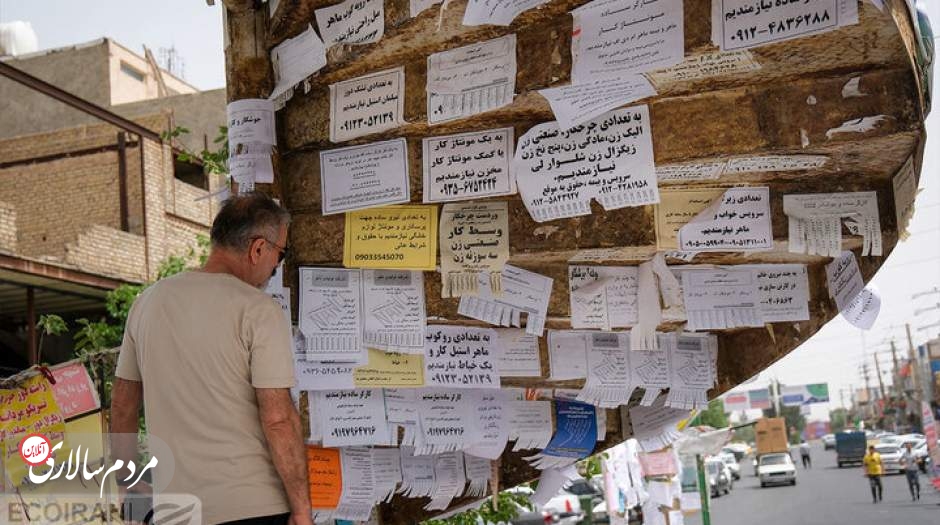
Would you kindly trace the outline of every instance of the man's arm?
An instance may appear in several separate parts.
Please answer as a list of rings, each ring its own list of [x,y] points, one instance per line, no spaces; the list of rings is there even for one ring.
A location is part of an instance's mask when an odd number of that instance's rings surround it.
[[[137,446],[138,418],[143,396],[142,382],[128,380],[117,377],[112,388],[110,417],[111,447],[112,457],[123,461],[125,465],[137,461]],[[117,479],[120,483],[128,476],[129,472],[126,467],[117,472]],[[134,481],[133,477],[130,482]]]
[[[287,388],[256,388],[261,423],[269,448],[275,468],[283,482],[292,512],[292,520],[296,523],[306,523],[310,521],[311,511],[306,456],[300,419]]]

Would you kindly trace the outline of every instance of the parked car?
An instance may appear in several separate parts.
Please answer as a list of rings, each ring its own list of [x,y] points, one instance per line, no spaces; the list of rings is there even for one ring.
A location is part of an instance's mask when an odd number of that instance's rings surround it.
[[[795,485],[797,478],[796,468],[789,454],[787,453],[772,453],[761,455],[758,459],[758,474],[762,488],[772,484],[786,484]]]
[[[722,494],[729,494],[731,490],[731,486],[732,480],[725,465],[720,459],[714,458],[710,458],[705,461],[705,468],[706,474],[710,488],[711,496],[717,498]]]
[[[824,450],[835,449],[836,444],[836,440],[835,435],[830,433],[823,435],[821,439],[824,446]]]
[[[916,459],[918,464],[918,466],[922,473],[927,473],[927,468],[931,461],[926,441],[925,439],[921,444],[913,448],[912,452]]]
[[[603,502],[603,493],[589,480],[580,478],[567,483],[559,494],[550,499],[540,510],[549,512],[558,518],[557,523],[565,524],[569,522],[574,523],[580,522],[583,517],[583,510],[581,505],[580,496],[590,496],[592,500],[592,510],[599,502]]]
[[[902,441],[902,437],[897,435],[891,434],[884,434],[877,437],[878,444],[888,444],[892,445],[899,446],[901,441]]]
[[[731,474],[733,480],[740,480],[740,466],[736,459],[734,454],[723,452],[717,456],[723,461],[725,465],[729,470]]]
[[[877,453],[880,454],[885,475],[886,473],[895,473],[904,474],[904,468],[901,464],[901,458],[902,454],[901,450],[897,445],[889,443],[881,443],[874,446]]]

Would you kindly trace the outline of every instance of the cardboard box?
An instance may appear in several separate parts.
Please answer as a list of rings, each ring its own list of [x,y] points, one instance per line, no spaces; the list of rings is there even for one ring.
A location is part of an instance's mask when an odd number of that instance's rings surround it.
[[[762,418],[756,422],[755,426],[756,446],[758,454],[762,454],[780,452],[788,452],[788,445],[785,418]]]

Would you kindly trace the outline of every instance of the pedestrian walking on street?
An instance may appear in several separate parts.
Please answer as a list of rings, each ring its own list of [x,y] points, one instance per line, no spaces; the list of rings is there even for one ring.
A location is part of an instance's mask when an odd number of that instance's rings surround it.
[[[873,502],[874,503],[882,501],[883,492],[883,488],[881,480],[884,470],[882,462],[881,455],[876,451],[874,446],[870,445],[868,449],[868,453],[864,456],[863,461],[865,476],[869,479]]]
[[[912,450],[912,445],[909,441],[905,447],[905,451],[902,453],[901,462],[904,467],[907,480],[913,502],[920,499],[919,469],[917,462]]]
[[[811,461],[810,450],[810,446],[804,438],[799,447],[802,463],[804,468],[812,468]]]

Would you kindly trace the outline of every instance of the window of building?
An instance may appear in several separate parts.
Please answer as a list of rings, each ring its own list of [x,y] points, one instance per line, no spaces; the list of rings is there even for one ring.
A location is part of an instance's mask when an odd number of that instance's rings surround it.
[[[133,78],[138,81],[143,82],[145,81],[146,75],[145,73],[137,69],[122,60],[120,63],[120,70],[125,74]]]
[[[174,177],[178,180],[185,183],[205,190],[209,190],[208,178],[204,172],[203,165],[199,162],[191,162],[174,159]]]

